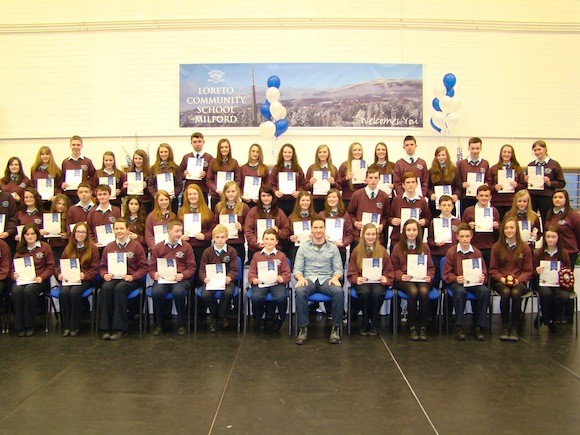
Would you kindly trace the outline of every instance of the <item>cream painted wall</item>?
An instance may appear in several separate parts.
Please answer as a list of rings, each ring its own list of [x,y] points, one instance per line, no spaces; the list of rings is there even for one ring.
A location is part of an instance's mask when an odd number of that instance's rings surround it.
[[[433,88],[448,71],[457,75],[456,95],[463,101],[458,128],[447,141],[428,127],[408,130],[354,129],[344,130],[290,129],[278,142],[296,144],[303,167],[312,163],[315,145],[330,144],[337,164],[345,160],[348,145],[355,140],[362,142],[368,159],[376,142],[386,141],[393,161],[402,155],[402,138],[409,133],[418,137],[420,155],[430,162],[435,148],[446,142],[453,154],[459,140],[464,146],[471,135],[484,138],[484,157],[496,162],[500,145],[511,142],[516,148],[520,162],[526,163],[532,159],[530,145],[538,137],[547,140],[551,155],[568,167],[580,167],[580,156],[572,151],[580,147],[580,131],[576,117],[580,91],[580,59],[574,55],[580,42],[580,3],[576,1],[495,1],[480,2],[440,1],[290,1],[214,2],[188,1],[80,1],[56,0],[49,2],[4,0],[0,28],[0,143],[2,168],[9,155],[20,155],[28,168],[39,145],[50,144],[60,161],[68,153],[68,137],[75,133],[85,137],[86,152],[97,164],[104,149],[113,149],[121,159],[124,147],[132,152],[137,133],[141,147],[149,147],[152,155],[160,141],[172,144],[179,159],[188,150],[191,131],[178,128],[178,64],[183,63],[285,62],[370,62],[423,63],[425,121],[432,113]],[[268,158],[281,145],[264,142],[255,129],[204,129],[208,151],[215,155],[215,145],[220,137],[229,137],[235,149],[235,157],[244,162],[250,144],[257,141],[265,147]]]

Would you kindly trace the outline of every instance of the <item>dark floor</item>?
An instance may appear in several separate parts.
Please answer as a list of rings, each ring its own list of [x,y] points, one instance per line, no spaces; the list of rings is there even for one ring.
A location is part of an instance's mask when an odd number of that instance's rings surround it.
[[[139,335],[136,329],[123,341],[106,343],[87,331],[75,338],[61,338],[57,331],[19,339],[13,334],[0,337],[1,378],[0,433],[67,433],[316,434],[438,433],[442,434],[519,433],[526,434],[577,433],[580,420],[580,348],[572,326],[562,326],[557,334],[550,334],[545,326],[537,336],[529,337],[529,327],[519,343],[503,343],[496,335],[481,344],[470,337],[466,342],[457,342],[453,336],[431,334],[428,343],[409,342],[404,331],[398,337],[384,330],[378,337],[361,337],[355,323],[352,336],[344,337],[340,346],[327,343],[330,325],[320,315],[311,325],[311,339],[305,346],[297,346],[286,333],[259,332],[252,328],[246,335],[228,331],[211,334],[203,330],[185,337]]]

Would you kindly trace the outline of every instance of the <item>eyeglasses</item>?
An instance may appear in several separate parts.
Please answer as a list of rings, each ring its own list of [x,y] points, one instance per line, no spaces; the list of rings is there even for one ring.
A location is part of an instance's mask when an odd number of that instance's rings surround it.
[[[79,234],[87,234],[87,231],[83,230],[77,230],[76,233]]]

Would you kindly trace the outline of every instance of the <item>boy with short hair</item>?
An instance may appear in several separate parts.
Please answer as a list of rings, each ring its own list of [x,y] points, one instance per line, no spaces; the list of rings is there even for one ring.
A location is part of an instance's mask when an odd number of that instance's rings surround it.
[[[474,314],[475,336],[478,341],[485,341],[486,316],[489,305],[490,291],[484,284],[487,277],[487,270],[481,251],[471,245],[473,231],[468,224],[462,222],[457,229],[457,244],[448,249],[443,274],[443,279],[453,292],[453,303],[455,311],[456,327],[456,339],[465,341],[466,337],[463,327],[464,312],[467,299],[467,291],[475,295],[476,299],[471,302]],[[464,275],[463,266],[463,260],[481,259],[481,273],[477,282],[469,282],[469,278]]]
[[[185,183],[184,192],[190,184],[197,184],[201,189],[205,196],[207,197],[208,189],[206,182],[206,177],[207,169],[214,159],[210,154],[204,152],[203,147],[205,142],[203,134],[200,132],[193,132],[190,138],[190,142],[193,148],[193,152],[185,154],[180,164],[180,169],[184,176]],[[200,175],[202,179],[196,180],[188,179],[189,174],[187,171],[188,160],[191,158],[203,159],[203,170]]]
[[[77,193],[79,201],[68,209],[66,220],[66,228],[67,232],[70,232],[70,225],[80,222],[87,222],[87,217],[89,212],[95,205],[92,199],[92,189],[89,183],[83,182],[78,185]]]
[[[99,226],[109,224],[113,224],[116,220],[121,218],[121,212],[119,208],[111,204],[109,200],[111,192],[110,186],[102,184],[96,187],[96,193],[98,205],[90,210],[87,215],[87,221],[91,234],[92,239],[93,239],[98,247],[102,248],[104,246],[96,240],[96,227]]]
[[[396,193],[400,195],[404,192],[403,179],[403,175],[408,172],[413,173],[419,180],[422,195],[424,198],[427,194],[429,175],[427,163],[422,159],[416,156],[415,153],[417,146],[415,137],[409,135],[404,138],[403,145],[406,155],[395,163],[393,171],[393,182]]]
[[[77,135],[73,135],[70,140],[71,156],[64,159],[61,166],[64,180],[61,187],[65,194],[68,196],[72,203],[78,202],[77,189],[67,190],[66,173],[67,170],[82,170],[82,182],[86,182],[90,185],[95,175],[96,170],[92,161],[88,158],[82,155],[83,139]]]
[[[477,198],[470,197],[466,196],[466,190],[469,185],[467,181],[468,173],[478,173],[483,175],[483,182],[488,183],[488,174],[490,166],[488,161],[480,157],[480,155],[482,148],[482,140],[477,137],[471,137],[468,142],[468,146],[469,156],[457,163],[457,177],[462,185],[462,189],[460,197],[460,216],[462,217],[467,208],[473,206],[477,203]]]
[[[227,328],[228,324],[227,315],[227,311],[231,304],[235,283],[239,273],[238,266],[238,258],[237,251],[232,247],[226,244],[228,237],[228,229],[223,225],[217,224],[212,232],[212,237],[213,245],[203,251],[198,272],[199,278],[203,283],[201,299],[205,302],[209,309],[211,318],[210,331],[216,332],[220,319],[222,328]],[[206,264],[224,264],[226,275],[226,284],[225,289],[221,291],[221,297],[218,304],[215,291],[206,289],[206,285],[210,281],[207,275]]]

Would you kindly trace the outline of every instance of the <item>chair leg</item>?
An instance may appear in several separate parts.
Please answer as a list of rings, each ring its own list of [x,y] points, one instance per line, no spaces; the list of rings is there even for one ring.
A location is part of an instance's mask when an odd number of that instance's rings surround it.
[[[351,298],[350,289],[348,290],[347,299],[347,334],[350,335],[351,333]]]
[[[194,332],[197,332],[198,318],[198,306],[197,308],[198,303],[198,299],[196,291],[194,289],[193,293],[194,303]]]
[[[393,333],[394,335],[398,335],[398,319],[399,305],[397,293],[395,291],[393,298],[394,307],[393,308],[391,313],[393,318]]]

